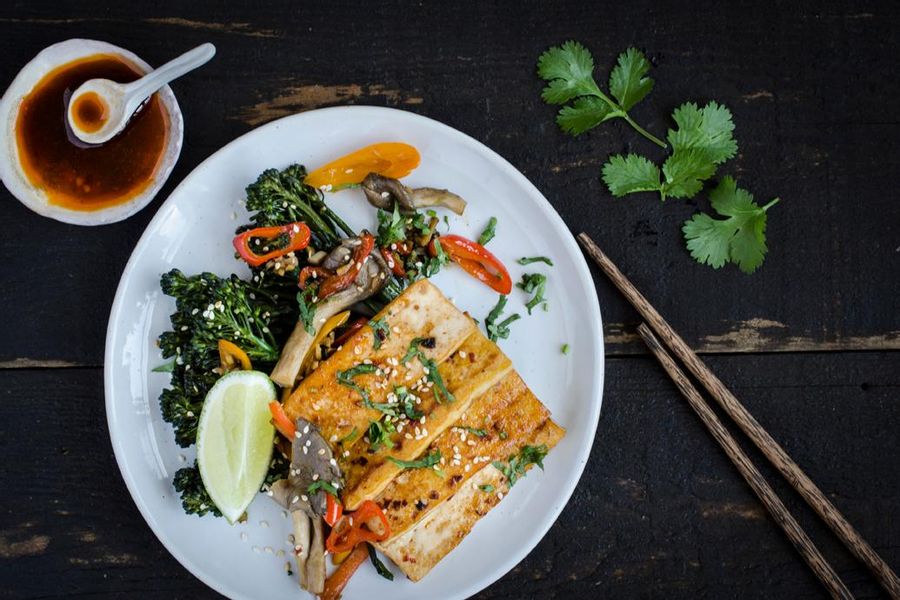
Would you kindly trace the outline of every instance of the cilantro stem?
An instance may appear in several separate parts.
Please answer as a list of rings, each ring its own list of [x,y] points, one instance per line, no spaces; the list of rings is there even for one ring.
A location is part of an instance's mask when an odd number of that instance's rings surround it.
[[[628,122],[638,133],[659,146],[664,149],[667,149],[667,144],[647,131],[633,120],[626,112],[622,111],[622,116],[626,122]]]
[[[761,208],[765,212],[780,201],[780,198],[776,197],[768,203]]]

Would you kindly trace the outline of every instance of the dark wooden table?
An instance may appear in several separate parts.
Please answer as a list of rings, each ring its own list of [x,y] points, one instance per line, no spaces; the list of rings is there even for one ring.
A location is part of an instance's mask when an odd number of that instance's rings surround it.
[[[0,191],[0,308],[0,449],[0,596],[22,598],[69,596],[155,598],[216,596],[171,558],[141,519],[124,486],[111,453],[103,407],[102,366],[107,316],[122,269],[141,231],[173,186],[217,148],[262,123],[297,112],[335,104],[388,105],[426,115],[469,133],[506,157],[544,192],[572,229],[589,232],[756,415],[894,568],[900,568],[900,219],[898,142],[900,109],[896,63],[900,23],[897,3],[783,2],[767,6],[716,2],[662,3],[513,2],[504,7],[483,3],[305,3],[281,0],[225,6],[217,2],[42,2],[14,0],[0,6],[0,82],[8,82],[40,48],[71,37],[97,38],[125,46],[155,65],[205,40],[219,47],[215,61],[174,85],[186,121],[184,152],[167,186],[150,207],[122,224],[84,229],[40,218]],[[785,598],[820,597],[822,589],[636,337],[637,315],[597,273],[608,355],[604,404],[592,459],[565,513],[528,558],[478,598],[712,597]],[[575,140],[557,131],[551,110],[540,101],[534,61],[543,49],[572,37],[589,46],[604,72],[623,48],[637,44],[654,60],[657,87],[634,113],[650,131],[664,132],[672,108],[685,100],[719,100],[733,110],[741,152],[724,170],[746,182],[759,197],[784,199],[770,214],[768,260],[759,272],[749,277],[732,268],[717,271],[695,264],[683,248],[679,224],[707,201],[661,203],[650,196],[613,200],[599,181],[599,167],[610,153],[625,150],[632,135],[619,124],[608,124]],[[858,597],[879,597],[880,589],[781,480],[764,470]]]

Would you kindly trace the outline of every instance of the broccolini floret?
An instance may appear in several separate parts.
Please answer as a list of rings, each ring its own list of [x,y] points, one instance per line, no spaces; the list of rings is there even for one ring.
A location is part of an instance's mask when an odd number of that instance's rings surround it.
[[[347,236],[355,235],[352,229],[325,204],[322,192],[304,183],[307,173],[305,168],[301,165],[294,164],[281,171],[274,169],[265,170],[255,182],[246,188],[246,209],[255,213],[250,219],[256,227],[276,226],[299,221],[305,222],[312,232],[313,244],[316,248],[329,249],[337,245],[340,239],[339,229]]]
[[[196,514],[200,516],[210,513],[216,516],[223,516],[215,505],[203,484],[196,461],[193,466],[180,469],[175,473],[173,482],[175,490],[181,494],[182,506],[186,514]]]

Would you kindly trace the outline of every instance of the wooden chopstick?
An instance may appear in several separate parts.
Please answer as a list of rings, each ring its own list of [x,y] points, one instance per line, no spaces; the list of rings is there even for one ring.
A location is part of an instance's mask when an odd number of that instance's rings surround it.
[[[808,565],[835,599],[853,599],[852,594],[764,478],[708,405],[683,371],[682,371],[646,325],[642,324],[638,330],[646,344],[703,422],[712,435],[721,446],[773,518],[777,522]]]
[[[887,564],[862,537],[805,473],[756,420],[663,318],[637,289],[599,248],[587,234],[582,233],[577,237],[587,253],[635,308],[658,336],[752,441],[783,476],[855,556],[868,567],[891,597],[900,600],[900,580]]]

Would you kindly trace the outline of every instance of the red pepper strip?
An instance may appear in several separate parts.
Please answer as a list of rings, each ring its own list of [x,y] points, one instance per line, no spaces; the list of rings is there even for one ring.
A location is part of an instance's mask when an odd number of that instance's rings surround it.
[[[323,591],[319,596],[319,600],[339,600],[342,592],[355,572],[368,558],[368,548],[364,545],[359,545],[354,550],[325,581]]]
[[[252,266],[259,266],[270,260],[294,251],[306,248],[310,241],[311,231],[303,221],[280,226],[255,228],[241,233],[233,239],[233,244],[236,250],[243,260]],[[261,255],[253,251],[250,247],[250,238],[258,238],[271,239],[281,235],[288,235],[290,239],[287,246]]]
[[[324,516],[324,519],[327,524],[332,527],[338,522],[342,515],[343,511],[343,507],[339,500],[326,491],[326,512]]]
[[[273,401],[268,405],[273,418],[273,423],[280,433],[293,442],[296,430],[296,426],[289,418],[284,411],[282,406],[279,402]]]
[[[387,248],[381,248],[380,251],[388,266],[394,275],[405,278],[406,274],[403,268],[403,263],[396,254],[395,252]]]
[[[305,266],[300,272],[298,280],[298,284],[301,289],[305,289],[307,287],[309,278],[312,277],[318,280],[324,281],[333,275],[333,273],[324,267],[310,266]]]
[[[365,264],[374,247],[374,238],[371,234],[365,233],[360,236],[360,243],[354,250],[350,267],[345,273],[332,275],[320,285],[318,296],[320,300],[345,289],[351,285]]]
[[[471,275],[501,294],[510,294],[512,287],[512,281],[506,268],[500,260],[480,244],[457,235],[444,235],[439,238],[439,243],[449,257]],[[433,239],[429,246],[429,251],[432,256],[437,255]]]
[[[381,508],[374,502],[370,500],[365,500],[356,511],[344,515],[334,526],[325,544],[327,551],[335,554],[353,549],[362,542],[382,541],[390,537],[390,526]],[[373,523],[381,527],[381,534],[368,527]]]
[[[341,346],[366,324],[370,321],[365,317],[360,317],[353,322],[340,336],[335,339],[334,343],[334,347]]]

